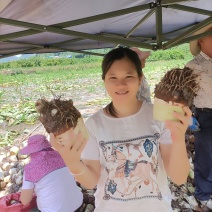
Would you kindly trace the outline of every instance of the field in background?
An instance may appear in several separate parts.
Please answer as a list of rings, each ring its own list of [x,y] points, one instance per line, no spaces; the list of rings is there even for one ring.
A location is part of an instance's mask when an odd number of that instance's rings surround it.
[[[1,125],[0,134],[0,145],[2,146],[11,144],[12,145],[14,138],[28,132],[33,126],[38,123],[37,118],[37,112],[35,111],[34,104],[36,100],[42,97],[49,99],[53,98],[53,96],[60,96],[65,99],[69,98],[73,100],[75,105],[81,112],[84,118],[90,116],[93,112],[107,104],[110,100],[105,91],[101,77],[101,62],[94,62],[85,64],[87,63],[69,65],[46,67],[20,68],[13,68],[11,74],[2,70],[0,72],[0,127]],[[172,68],[183,67],[188,60],[169,60],[163,61],[147,62],[143,71],[150,85],[151,91],[153,93],[155,85],[164,74],[164,73]]]

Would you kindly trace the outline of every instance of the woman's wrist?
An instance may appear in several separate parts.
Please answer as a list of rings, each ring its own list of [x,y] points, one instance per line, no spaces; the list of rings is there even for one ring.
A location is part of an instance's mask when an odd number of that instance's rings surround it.
[[[70,172],[73,176],[77,176],[81,175],[85,172],[86,168],[85,166],[82,171],[79,173],[72,173],[70,170]]]
[[[72,164],[72,167],[69,167],[70,172],[73,176],[77,176],[81,175],[85,172],[87,167],[86,166],[83,162],[79,162],[79,164],[75,164],[74,167]]]

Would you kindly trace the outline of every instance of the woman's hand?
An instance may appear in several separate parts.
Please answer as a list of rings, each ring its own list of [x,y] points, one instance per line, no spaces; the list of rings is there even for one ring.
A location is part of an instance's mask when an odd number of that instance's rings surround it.
[[[185,115],[179,114],[181,113],[174,112],[173,114],[175,118],[179,119],[179,121],[171,121],[169,120],[165,121],[166,128],[170,130],[173,143],[181,140],[184,141],[185,139],[185,133],[188,127],[190,118],[191,118],[192,113],[189,107],[184,106],[183,109],[185,113]]]
[[[62,137],[62,143],[61,145],[58,141],[58,136],[55,137],[54,134],[50,133],[50,142],[53,148],[58,151],[66,164],[69,168],[77,166],[80,162],[80,160],[81,154],[87,142],[87,139],[83,138],[83,137],[80,131],[78,134],[76,134],[74,133],[73,128],[72,128],[65,132],[65,136],[61,135],[58,135]]]
[[[80,184],[89,189],[93,189],[97,184],[99,180],[100,174],[100,170],[101,168],[99,160],[85,160],[81,161],[81,154],[87,142],[87,139],[83,136],[81,132],[77,134],[74,133],[73,129],[71,129],[67,131],[66,130],[65,135],[60,135],[62,139],[58,139],[58,136],[55,137],[54,134],[50,134],[50,141],[53,148],[59,152],[63,159],[66,165],[69,169],[71,173]]]

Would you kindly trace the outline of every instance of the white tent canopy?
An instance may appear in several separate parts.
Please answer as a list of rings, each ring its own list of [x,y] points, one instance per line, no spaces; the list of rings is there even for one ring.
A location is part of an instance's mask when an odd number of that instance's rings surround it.
[[[204,33],[199,36],[192,36],[194,32],[212,22],[212,0],[158,0],[154,1],[148,0],[109,0],[105,1],[101,0],[31,0],[4,0],[0,2],[0,58],[25,53],[39,53],[69,51],[89,54],[86,50],[113,47],[118,45],[129,46],[134,46],[153,50],[162,49],[166,49],[184,43],[201,36],[211,34],[211,32]]]

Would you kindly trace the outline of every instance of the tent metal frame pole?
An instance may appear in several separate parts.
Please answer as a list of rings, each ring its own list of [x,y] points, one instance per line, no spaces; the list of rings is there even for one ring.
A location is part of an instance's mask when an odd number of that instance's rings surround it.
[[[182,5],[176,3],[191,1],[196,1],[194,0],[155,0],[147,4],[137,6],[114,11],[83,18],[46,26],[45,25],[37,24],[15,20],[3,18],[0,17],[0,23],[14,26],[23,28],[27,28],[22,31],[0,35],[0,41],[11,43],[22,44],[26,44],[28,49],[9,54],[2,55],[0,58],[28,52],[28,53],[33,50],[38,50],[43,48],[56,49],[60,51],[70,51],[77,52],[85,54],[91,54],[101,56],[97,53],[78,50],[73,50],[65,48],[58,46],[62,44],[71,43],[86,39],[111,43],[128,46],[135,46],[137,47],[155,50],[160,49],[166,49],[198,38],[203,37],[211,33],[208,32],[199,35],[191,36],[194,32],[198,30],[211,23],[212,23],[212,11],[196,8],[189,6]],[[109,35],[107,33],[93,34],[86,33],[64,29],[70,27],[93,22],[124,15],[149,9],[151,10],[125,35],[117,35],[113,34]],[[182,11],[195,13],[209,16],[208,18],[194,26],[186,26],[182,28],[163,34],[162,12],[162,8],[167,8],[174,9]],[[60,34],[65,35],[73,37],[73,38],[65,41],[52,44],[45,44],[41,45],[37,44],[24,43],[15,41],[11,41],[11,39],[20,38],[29,35],[39,34],[46,32]],[[131,36],[134,31],[147,19],[151,16],[155,11],[156,37],[152,38],[145,38],[148,40],[143,40],[138,42],[133,40],[135,38],[139,41],[139,37]],[[163,44],[163,37],[168,34],[170,34],[188,27],[191,27],[180,35],[170,40]],[[151,39],[151,44],[146,42]],[[30,46],[33,47],[37,46],[37,48],[30,48]]]
[[[27,52],[32,51],[39,49],[37,48],[30,48],[28,49],[19,51],[12,53],[1,55],[0,54],[0,59],[12,56],[19,54],[29,53]]]
[[[197,1],[195,0],[161,0],[161,4],[164,5],[174,4],[183,2],[192,1]]]
[[[212,11],[206,10],[201,9],[187,6],[175,4],[171,4],[173,5],[169,5],[168,8],[176,9],[179,10],[188,12],[197,13],[199,14],[211,16],[212,15]]]
[[[151,4],[147,4],[139,6],[138,6],[121,10],[119,10],[112,12],[102,14],[84,18],[66,22],[63,22],[58,24],[47,26],[50,27],[65,28],[83,24],[88,23],[89,23],[110,18],[127,14],[144,10],[149,9],[151,8]],[[19,24],[18,21],[9,19],[1,18],[0,17],[0,22],[3,23],[10,25],[23,27],[26,28],[30,28],[30,30],[25,30],[20,32],[16,32],[18,33],[16,37],[15,35],[17,34],[13,33],[7,34],[5,35],[1,35],[6,37],[7,37],[7,40],[11,38],[17,38],[28,35],[41,33],[41,27],[37,32],[39,25],[26,22],[21,22],[23,23]]]
[[[156,40],[157,46],[155,46],[155,50],[158,49],[160,49],[162,46],[163,29],[162,22],[162,7],[160,3],[160,0],[157,0],[156,5],[155,17],[156,19]]]
[[[38,44],[34,44],[22,42],[11,41],[7,41],[8,43],[12,43],[26,45],[37,47],[38,48],[34,48],[38,50],[40,49],[47,48],[52,49],[56,49],[62,51],[67,51],[79,53],[83,54],[92,55],[99,56],[103,56],[103,54],[92,52],[86,51],[76,50],[64,48],[62,48],[58,46],[55,45],[57,44],[54,45],[43,46]],[[56,43],[58,44],[60,43]]]
[[[123,37],[125,38],[129,38],[132,33],[146,20],[155,12],[155,8],[151,9],[137,24]],[[119,45],[116,45],[117,48],[120,44],[117,44]]]
[[[23,37],[27,35],[32,35],[41,33],[42,32],[38,31],[32,29],[28,29],[30,30],[21,31],[13,33],[6,34],[0,35],[0,41],[4,41],[6,40],[18,38]]]
[[[198,30],[206,26],[211,23],[212,23],[212,17],[210,17],[192,27],[188,30],[180,35],[169,41],[162,45],[163,49],[166,49],[178,44],[179,43],[186,37],[192,34]]]
[[[163,34],[163,35],[167,35],[180,31],[184,29],[189,28],[195,25],[193,24],[189,24],[191,25],[188,25],[184,27],[180,28],[176,30],[171,31]]]
[[[137,46],[143,48],[152,49],[152,46],[149,44],[142,43],[134,41],[123,39],[125,38],[111,38],[105,37],[101,35],[94,35],[86,33],[78,32],[70,30],[62,29],[54,27],[36,24],[32,24],[32,28],[39,31],[44,32],[49,32],[66,35],[71,36],[73,36],[85,39],[89,39],[99,41],[103,41],[117,44],[121,43],[125,45],[133,46]],[[4,19],[0,18],[0,22],[8,23],[9,24],[18,26],[23,27],[30,27],[30,24],[26,22],[12,20],[8,19]]]
[[[182,40],[180,40],[182,41],[177,44],[172,46],[172,47],[175,46],[180,45],[184,43],[187,43],[193,40],[197,40],[203,37],[207,36],[212,35],[212,31],[209,31],[196,35],[188,37]]]
[[[117,34],[113,33],[114,34],[108,33],[102,33],[100,34],[107,37],[111,37],[122,38],[125,36],[123,34],[119,34],[115,33]],[[138,39],[142,39],[151,40],[153,39],[149,37],[135,36],[131,36],[132,40],[133,38]]]
[[[146,4],[129,8],[124,9],[115,11],[102,14],[88,17],[83,18],[71,21],[69,21],[53,25],[50,26],[64,28],[70,27],[87,23],[89,23],[93,22],[110,18],[119,16],[124,15],[135,12],[138,12],[143,10],[150,9],[152,3],[147,3],[149,4]]]
[[[145,21],[155,12],[155,8],[151,9],[137,24],[123,37],[128,38],[140,25]]]

